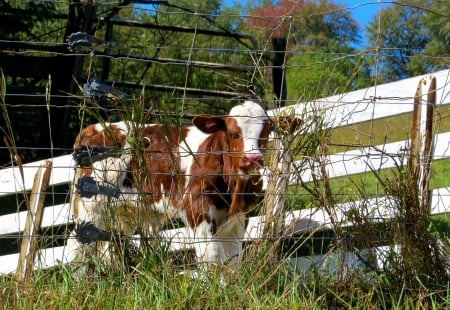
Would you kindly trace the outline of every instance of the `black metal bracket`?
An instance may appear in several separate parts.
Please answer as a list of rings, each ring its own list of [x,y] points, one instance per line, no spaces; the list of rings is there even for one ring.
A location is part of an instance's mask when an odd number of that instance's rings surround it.
[[[109,43],[97,38],[85,32],[75,32],[68,36],[67,39],[68,45],[68,49],[73,52],[88,52],[86,53],[92,52],[96,50],[103,50],[111,45]]]
[[[99,161],[111,156],[118,154],[119,148],[115,146],[107,147],[90,146],[86,145],[82,145],[77,147],[72,155],[78,166],[85,167],[90,167],[93,162]]]
[[[81,223],[77,225],[75,229],[76,237],[79,242],[83,244],[89,244],[94,241],[110,241],[112,236],[113,235],[109,232],[102,230],[99,229],[91,222],[82,221]]]
[[[111,197],[118,198],[120,194],[120,190],[115,187],[106,185],[101,185],[96,182],[92,177],[88,176],[84,176],[80,178],[79,177],[76,187],[77,192],[81,197],[86,198],[90,198],[95,195],[99,194]]]
[[[111,108],[115,106],[107,102],[110,100],[128,100],[128,94],[117,89],[111,86],[106,83],[94,78],[92,78],[83,85],[83,92],[84,96],[88,97],[92,97],[96,99],[102,101],[103,99],[104,108]]]

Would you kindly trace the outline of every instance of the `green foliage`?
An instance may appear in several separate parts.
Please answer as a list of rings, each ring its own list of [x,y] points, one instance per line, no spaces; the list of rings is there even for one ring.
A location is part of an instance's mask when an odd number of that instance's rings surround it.
[[[53,2],[6,0],[0,0],[0,38],[4,39],[25,40],[32,39],[38,41],[45,40],[49,40],[52,27],[56,25],[49,21],[49,15],[55,14],[57,7],[61,7],[61,6]]]
[[[328,49],[323,49],[319,51],[311,52],[297,53],[290,57],[287,62],[286,77],[288,88],[288,98],[295,102],[298,100],[307,102],[312,100],[346,92],[350,90],[367,86],[369,73],[367,64],[364,58],[359,56],[346,56],[353,51],[349,48],[339,48],[336,43],[335,48],[331,44]]]
[[[276,4],[266,4],[251,10],[252,15],[246,18],[246,24],[249,30],[259,37],[259,41],[263,42],[267,41],[272,37],[282,37],[287,38],[286,77],[288,99],[293,103],[299,100],[307,101],[326,96],[368,86],[369,69],[364,58],[355,55],[355,46],[360,40],[358,24],[351,16],[349,11],[343,10],[341,6],[331,1],[303,1],[299,2],[281,1]]]
[[[367,28],[367,48],[377,52],[376,58],[371,59],[371,64],[377,68],[379,82],[384,83],[394,81],[405,78],[427,73],[431,69],[421,56],[431,39],[431,35],[429,30],[424,23],[424,18],[426,14],[425,8],[430,5],[433,1],[405,1],[403,0],[380,11],[370,23]]]
[[[246,94],[258,85],[249,84],[253,62],[248,48],[254,44],[251,40],[224,36],[217,36],[201,33],[202,30],[224,32],[240,32],[242,28],[242,20],[236,16],[217,15],[223,12],[219,2],[213,1],[180,1],[175,5],[162,5],[151,7],[146,10],[135,10],[131,8],[121,10],[118,17],[124,20],[130,20],[160,27],[166,27],[166,30],[141,27],[115,26],[113,32],[113,43],[110,52],[114,54],[129,55],[119,59],[112,59],[109,79],[113,81],[167,87],[166,91],[162,92],[155,89],[140,89],[156,104],[155,109],[160,109],[159,101],[171,101],[175,108],[192,113],[225,113],[233,104],[220,99],[209,98],[207,103],[186,93],[187,89],[235,92]],[[103,59],[94,59],[94,63],[88,66],[94,68],[101,66]],[[239,67],[231,71],[221,69],[222,65]],[[187,32],[177,30],[177,27],[192,30]],[[249,65],[249,71],[238,68]],[[129,93],[133,93],[133,89],[124,89]],[[233,13],[232,9],[227,9],[227,13]],[[102,29],[97,35],[102,37]],[[169,90],[173,86],[173,93]],[[201,63],[201,67],[195,64]]]
[[[332,1],[315,0],[297,2],[287,1],[280,1],[275,4],[271,3],[265,3],[259,7],[255,7],[251,9],[251,16],[246,17],[246,24],[249,29],[260,29],[263,36],[267,39],[268,37],[277,36],[285,37],[289,39],[288,44],[290,48],[295,47],[299,47],[304,50],[310,50],[327,46],[329,42],[336,41],[343,46],[347,46],[353,43],[357,43],[359,39],[358,34],[358,26],[348,11],[342,10],[342,6],[337,4]],[[259,40],[263,42],[264,38]]]
[[[425,47],[425,55],[432,57],[425,59],[426,63],[430,65],[434,69],[447,68],[449,62],[450,46],[450,25],[448,22],[450,15],[450,3],[447,1],[431,1],[431,3],[424,18],[424,23],[430,31],[431,39]]]

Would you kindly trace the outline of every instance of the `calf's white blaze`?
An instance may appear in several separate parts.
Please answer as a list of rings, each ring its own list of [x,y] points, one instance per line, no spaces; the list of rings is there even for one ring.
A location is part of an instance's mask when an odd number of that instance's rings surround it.
[[[256,103],[252,101],[245,101],[244,103],[233,108],[230,112],[229,116],[235,118],[237,123],[241,130],[241,134],[244,142],[244,148],[243,153],[245,154],[262,155],[261,151],[258,144],[259,138],[267,118],[265,111]]]

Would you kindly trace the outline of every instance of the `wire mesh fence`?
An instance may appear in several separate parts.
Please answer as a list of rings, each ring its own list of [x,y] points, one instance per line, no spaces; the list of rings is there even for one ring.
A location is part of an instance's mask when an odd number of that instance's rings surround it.
[[[303,120],[302,128],[293,135],[272,136],[267,148],[268,158],[262,171],[265,190],[260,202],[251,211],[244,242],[285,240],[282,248],[290,255],[326,253],[340,244],[351,253],[364,246],[393,245],[393,236],[380,234],[382,227],[365,230],[367,236],[348,227],[392,221],[400,211],[401,199],[389,192],[384,177],[390,178],[409,164],[413,109],[418,97],[420,106],[433,105],[436,109],[433,120],[433,153],[424,156],[432,156],[437,176],[445,174],[449,138],[445,122],[448,112],[448,71],[435,71],[436,89],[421,84],[429,76],[420,76],[387,84],[378,84],[375,78],[366,75],[365,85],[353,77],[365,72],[364,66],[381,57],[394,57],[389,48],[364,51],[316,51],[303,48],[296,31],[299,24],[304,25],[305,17],[297,17],[285,12],[272,12],[264,17],[187,9],[164,1],[107,1],[95,3],[42,1],[45,11],[42,16],[11,0],[6,13],[13,14],[15,9],[28,14],[29,21],[40,23],[39,32],[29,37],[18,29],[19,39],[6,35],[0,42],[2,49],[0,66],[5,77],[2,97],[4,144],[2,148],[0,179],[0,198],[2,202],[0,237],[5,261],[11,261],[21,239],[41,239],[49,259],[41,266],[50,266],[58,261],[66,261],[64,247],[66,241],[74,238],[70,199],[75,190],[69,185],[74,179],[73,143],[77,134],[88,124],[129,120],[137,124],[154,123],[180,127],[190,123],[195,116],[206,113],[225,116],[233,105],[249,98],[260,100],[270,116],[291,115]],[[53,163],[50,188],[44,192],[45,204],[40,232],[35,236],[22,234],[28,207],[26,203],[36,171],[42,160],[49,158]],[[306,73],[344,64],[353,66],[342,85],[337,85],[335,80],[324,78],[314,80],[315,85],[297,86],[295,71]],[[150,242],[162,237],[174,251],[203,240],[189,238],[185,228],[177,228],[176,223],[158,236],[127,237],[142,242]],[[444,214],[449,206],[448,181],[432,177],[431,182],[436,182],[430,191],[430,214]],[[282,223],[279,236],[264,234],[268,219],[264,201],[274,196]],[[308,16],[310,22],[315,17],[335,17],[333,9]],[[274,189],[268,186],[273,179],[286,179],[287,183]],[[431,92],[436,93],[436,101],[431,103],[424,97]],[[326,244],[321,250],[307,242]],[[407,226],[415,221],[403,218],[401,223]],[[278,152],[289,153],[287,158],[277,158]],[[417,87],[424,89],[419,97]],[[4,272],[15,270],[5,266]],[[282,164],[289,161],[289,170]],[[313,61],[306,62],[307,57],[313,57]]]

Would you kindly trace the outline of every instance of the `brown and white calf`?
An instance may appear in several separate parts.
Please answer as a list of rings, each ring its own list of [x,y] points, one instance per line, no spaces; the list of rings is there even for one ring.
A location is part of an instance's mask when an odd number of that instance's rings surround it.
[[[137,227],[147,229],[151,232],[157,232],[167,217],[177,217],[182,219],[189,229],[198,262],[203,263],[223,263],[232,258],[235,263],[242,246],[250,207],[257,202],[259,196],[262,192],[262,182],[259,170],[263,163],[268,137],[274,125],[261,106],[253,101],[247,101],[232,108],[228,116],[201,115],[194,118],[192,126],[180,128],[157,124],[138,126],[125,122],[89,125],[77,137],[74,147],[85,146],[117,146],[122,152],[92,163],[90,167],[77,167],[76,179],[88,175],[101,184],[107,184],[117,187],[121,193],[115,198],[99,194],[89,198],[81,197],[77,192],[71,196],[72,210],[77,222],[90,221],[102,228],[113,210],[119,220],[121,233],[134,234]],[[131,141],[140,140],[140,152],[133,152],[130,148]]]

